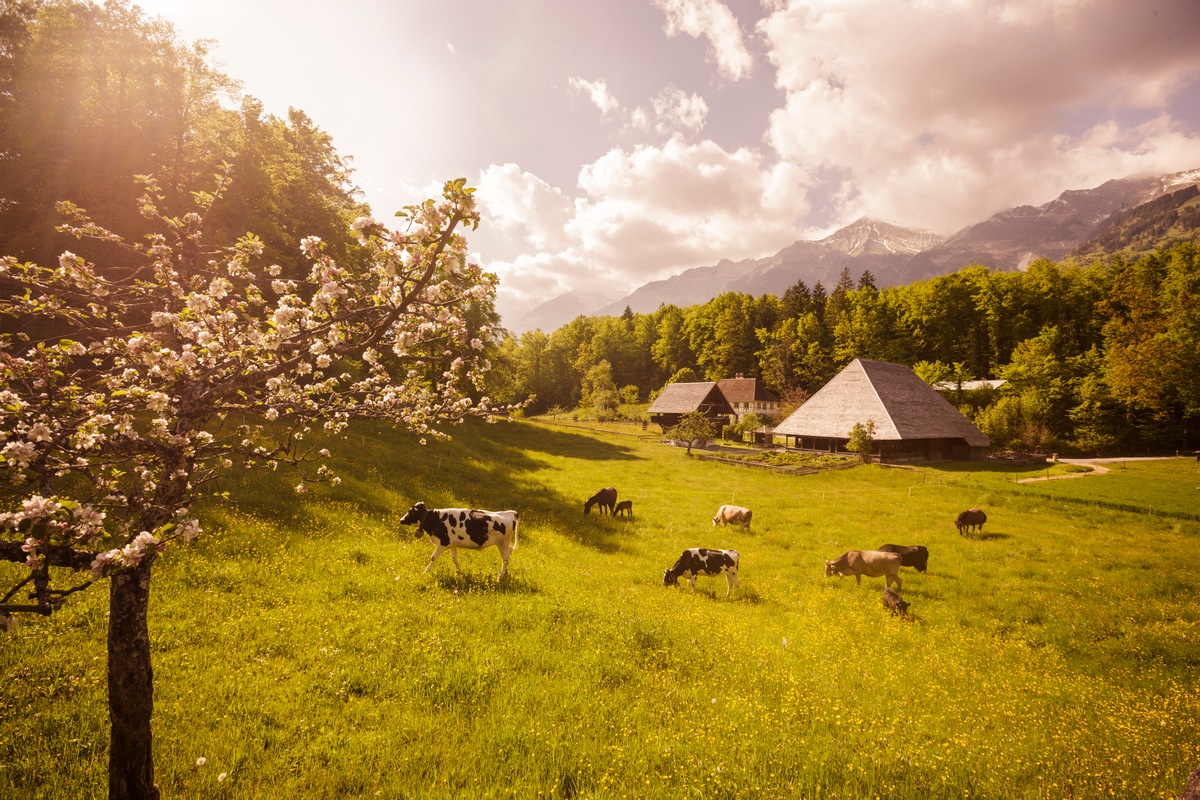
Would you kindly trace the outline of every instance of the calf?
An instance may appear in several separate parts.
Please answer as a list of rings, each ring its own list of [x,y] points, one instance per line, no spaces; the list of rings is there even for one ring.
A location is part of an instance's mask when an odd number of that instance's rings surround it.
[[[632,508],[632,500],[624,500],[616,504],[614,511],[614,516],[624,514],[630,517],[633,515]]]
[[[902,566],[913,567],[920,572],[925,572],[927,568],[928,556],[928,549],[924,546],[905,546],[893,544],[886,544],[879,547],[877,551],[896,553],[900,555]]]
[[[897,590],[901,589],[901,580],[899,574],[901,559],[900,554],[874,551],[849,550],[833,561],[825,560],[825,577],[836,575],[844,576],[853,574],[861,586],[861,576],[874,577],[885,576],[887,586],[891,586],[894,581]]]
[[[499,577],[505,577],[511,553],[518,547],[518,511],[510,510],[496,512],[461,508],[428,509],[423,502],[417,502],[400,520],[401,525],[418,524],[418,536],[427,535],[436,546],[425,570],[426,573],[446,549],[450,549],[455,568],[462,573],[457,554],[459,548],[478,550],[493,546],[498,548],[502,561],[502,566]]]
[[[964,530],[970,532],[973,527],[979,532],[982,532],[982,526],[987,520],[986,514],[980,508],[972,508],[958,514],[955,521],[955,525],[960,535],[964,535]]]
[[[702,548],[690,548],[684,551],[672,567],[664,571],[663,586],[677,585],[679,577],[683,576],[694,589],[697,575],[715,576],[725,574],[727,581],[727,598],[731,591],[739,586],[738,575],[739,553],[734,550],[726,550]]]
[[[899,615],[906,617],[910,604],[902,599],[896,591],[889,587],[886,587],[882,599],[883,603],[891,612],[893,616]]]
[[[599,510],[602,515],[606,512],[611,516],[617,501],[617,490],[613,487],[607,487],[599,491],[585,502],[584,507],[584,515],[589,514],[593,506],[599,506]]]
[[[749,509],[733,505],[720,505],[716,515],[712,519],[714,526],[725,525],[740,525],[743,530],[748,530],[750,525],[753,512]]]

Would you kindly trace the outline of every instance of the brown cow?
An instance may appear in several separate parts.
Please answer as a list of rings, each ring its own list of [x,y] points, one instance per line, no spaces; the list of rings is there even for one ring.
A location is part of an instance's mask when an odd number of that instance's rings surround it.
[[[980,508],[972,508],[960,513],[956,518],[955,525],[960,535],[964,535],[964,529],[969,533],[973,527],[980,533],[982,532],[982,526],[987,520],[986,514]]]
[[[926,572],[928,561],[928,549],[924,546],[907,546],[892,544],[884,544],[877,549],[882,552],[892,552],[901,555],[902,561],[902,566],[913,567],[921,572]]]
[[[748,530],[751,523],[753,513],[750,509],[734,505],[726,504],[720,506],[716,514],[712,519],[714,526],[725,525],[738,525],[744,530]]]
[[[585,502],[583,514],[588,515],[593,506],[599,506],[599,513],[603,516],[606,512],[610,517],[617,503],[617,491],[615,487],[607,487],[600,490]]]
[[[902,599],[900,595],[894,590],[889,587],[886,587],[882,599],[883,603],[890,611],[893,616],[900,616],[907,617],[910,604]]]
[[[887,586],[891,586],[894,581],[897,591],[901,588],[900,568],[903,563],[900,554],[875,551],[849,550],[833,561],[825,560],[825,576],[829,577],[836,574],[840,576],[854,575],[860,585],[862,576],[873,577],[885,576]]]

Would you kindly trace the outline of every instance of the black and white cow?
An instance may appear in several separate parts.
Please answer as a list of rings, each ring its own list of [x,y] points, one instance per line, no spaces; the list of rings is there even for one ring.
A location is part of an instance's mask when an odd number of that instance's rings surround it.
[[[496,545],[502,558],[501,578],[505,576],[510,556],[518,544],[518,511],[508,510],[499,512],[460,508],[428,509],[423,502],[417,502],[400,520],[401,525],[418,524],[418,536],[426,534],[436,547],[425,570],[427,572],[446,549],[450,550],[456,569],[462,573],[457,554],[459,548],[478,550]]]
[[[696,584],[696,576],[701,575],[716,576],[724,574],[727,580],[727,598],[733,589],[739,587],[738,576],[739,553],[734,550],[726,550],[702,548],[690,548],[685,550],[671,568],[664,571],[663,586],[677,585],[680,577],[685,578],[694,589]]]

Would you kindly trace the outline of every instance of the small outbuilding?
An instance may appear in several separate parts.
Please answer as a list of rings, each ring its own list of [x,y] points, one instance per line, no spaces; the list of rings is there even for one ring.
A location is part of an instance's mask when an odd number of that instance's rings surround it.
[[[664,430],[678,424],[681,417],[686,413],[699,411],[716,423],[725,423],[734,412],[715,382],[683,382],[667,384],[646,411],[650,421],[661,426]]]
[[[763,385],[759,379],[754,377],[747,378],[740,374],[733,378],[720,379],[717,383],[718,387],[731,407],[736,418],[734,422],[740,422],[747,414],[770,415],[778,410],[779,398]]]
[[[906,365],[857,358],[774,429],[775,436],[783,436],[787,445],[807,450],[837,453],[845,452],[851,430],[856,423],[866,424],[870,419],[875,425],[873,456],[879,462],[889,462],[984,458],[990,439]]]

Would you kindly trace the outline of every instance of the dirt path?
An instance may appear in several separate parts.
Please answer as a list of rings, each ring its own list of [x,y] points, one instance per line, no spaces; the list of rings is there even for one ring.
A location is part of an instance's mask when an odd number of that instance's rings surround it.
[[[1111,471],[1105,464],[1134,461],[1159,460],[1170,457],[1118,457],[1114,458],[1059,458],[1057,463],[1089,467],[1092,471],[1084,472],[1075,472],[1056,475],[1019,479],[1016,483],[1028,483],[1064,479],[1078,478],[1102,475]]]

